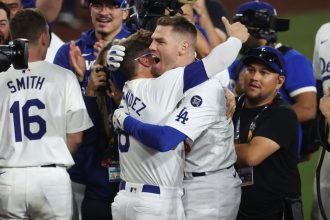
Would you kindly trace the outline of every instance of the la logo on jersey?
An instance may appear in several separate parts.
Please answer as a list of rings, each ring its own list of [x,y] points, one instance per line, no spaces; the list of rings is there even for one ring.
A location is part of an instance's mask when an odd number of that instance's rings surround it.
[[[191,105],[195,107],[197,107],[201,106],[203,101],[201,97],[197,95],[196,95],[192,97],[190,103],[191,101]]]
[[[185,124],[187,120],[188,121],[189,120],[188,116],[188,112],[185,107],[184,107],[176,117],[176,118],[175,120],[182,123],[183,124]]]

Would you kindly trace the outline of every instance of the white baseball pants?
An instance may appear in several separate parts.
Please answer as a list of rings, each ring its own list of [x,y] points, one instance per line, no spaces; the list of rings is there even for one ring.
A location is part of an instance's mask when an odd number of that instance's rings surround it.
[[[0,219],[22,219],[45,220],[51,219],[66,220],[70,220],[72,216],[72,198],[71,181],[65,167],[28,167],[24,168],[0,168]]]
[[[143,184],[130,183],[122,181],[120,185],[120,190],[114,200],[112,204],[112,212],[113,220],[181,220],[185,220],[184,213],[182,202],[182,189],[178,188],[161,187]]]
[[[192,175],[184,175],[189,177],[184,179],[183,184],[184,191],[183,202],[186,218],[188,220],[235,220],[238,212],[241,198],[241,181],[233,166],[232,167],[208,174],[193,177]]]

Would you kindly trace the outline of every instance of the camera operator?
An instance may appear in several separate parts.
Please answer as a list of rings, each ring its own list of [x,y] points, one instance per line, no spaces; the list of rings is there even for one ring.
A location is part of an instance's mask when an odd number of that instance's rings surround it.
[[[294,49],[283,45],[277,42],[277,31],[287,31],[289,27],[288,20],[278,18],[275,8],[271,5],[265,2],[257,1],[251,1],[240,5],[240,6],[234,20],[240,21],[248,27],[250,33],[250,37],[247,42],[243,45],[241,53],[244,55],[248,49],[264,45],[272,46],[282,52],[286,65],[286,80],[280,91],[281,96],[291,104],[298,117],[298,121],[305,124],[300,126],[299,131],[300,138],[299,142],[300,144],[299,153],[302,155],[300,161],[307,160],[310,158],[310,152],[315,151],[310,142],[314,142],[315,137],[311,137],[310,120],[314,119],[316,115],[317,98],[316,97],[316,85],[311,62],[303,55]],[[237,82],[235,89],[236,93],[240,94],[245,91],[240,79],[244,73],[244,65],[236,61],[230,68],[231,79]]]

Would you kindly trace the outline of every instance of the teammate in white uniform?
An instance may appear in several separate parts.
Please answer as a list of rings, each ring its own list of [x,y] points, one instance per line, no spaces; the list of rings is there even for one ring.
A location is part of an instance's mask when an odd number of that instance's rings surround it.
[[[318,31],[316,35],[314,51],[313,62],[313,66],[314,70],[315,78],[322,81],[323,94],[328,94],[330,86],[330,26],[330,22],[322,25]],[[330,153],[326,151],[321,171],[321,178],[320,183],[323,207],[329,219],[330,216],[330,157]],[[316,189],[314,186],[314,194],[312,210],[312,220],[317,220],[322,219],[318,205]]]
[[[131,81],[127,82],[124,88],[124,95],[122,103],[123,108],[131,115],[145,122],[163,124],[166,118],[175,108],[177,104],[183,97],[183,93],[190,88],[206,80],[210,76],[226,68],[237,55],[236,51],[241,46],[241,41],[232,37],[225,43],[215,48],[210,55],[200,61],[190,64],[194,59],[195,28],[184,17],[163,17],[158,20],[158,25],[153,35],[153,43],[166,44],[169,36],[179,42],[185,44],[185,49],[179,48],[179,56],[186,56],[176,58],[182,61],[182,66],[187,65],[185,68],[181,67],[166,72],[157,78],[147,79],[141,79],[152,76],[134,74],[130,76]],[[134,138],[125,134],[120,135],[119,141],[122,185],[121,189],[112,205],[112,211],[114,219],[184,219],[181,199],[182,193],[181,189],[183,177],[183,150],[181,145],[171,151],[161,152],[155,149],[147,148]],[[140,67],[151,67],[151,56],[144,56],[134,59],[132,52],[136,57],[144,54],[136,49],[129,49],[129,44],[124,44],[127,48],[125,61],[122,65],[122,72],[128,72],[125,66],[132,66],[132,61],[140,63]],[[232,26],[228,25],[228,32],[244,41],[248,35],[245,27],[237,23]],[[160,58],[158,69],[166,70],[166,61],[162,59],[162,54],[158,54]],[[174,48],[171,52],[175,57],[176,53]],[[121,119],[113,118],[116,122]]]
[[[231,119],[227,119],[226,114],[226,100],[223,88],[223,84],[217,79],[212,79],[190,90],[178,108],[174,111],[168,119],[165,125],[176,129],[186,135],[191,142],[186,144],[185,173],[183,184],[185,192],[183,197],[183,201],[186,217],[189,220],[201,219],[218,220],[216,219],[232,220],[236,219],[241,197],[240,179],[233,165],[236,161],[236,156],[233,138],[234,130]]]
[[[29,68],[25,70],[18,70],[11,68],[7,71],[0,74],[0,128],[2,135],[0,146],[0,219],[57,219],[70,220],[72,215],[72,201],[71,182],[66,169],[74,163],[71,154],[75,151],[82,139],[82,131],[92,126],[82,98],[79,85],[73,73],[56,65],[44,61],[49,42],[48,26],[44,18],[39,12],[29,9],[17,13],[10,23],[11,32],[13,39],[26,37],[29,41]]]
[[[236,161],[236,156],[233,138],[234,133],[232,121],[226,117],[226,100],[222,83],[217,79],[210,79],[202,84],[187,91],[184,98],[177,109],[169,116],[164,126],[155,126],[142,123],[130,117],[124,121],[124,127],[127,132],[146,145],[161,151],[172,152],[176,145],[187,137],[189,138],[185,145],[186,155],[184,167],[184,178],[183,185],[184,191],[183,202],[186,219],[199,219],[203,218],[212,219],[221,219],[232,220],[236,219],[241,197],[241,190],[240,186],[241,182],[233,166]],[[123,114],[123,108],[115,111],[115,117],[119,114]]]

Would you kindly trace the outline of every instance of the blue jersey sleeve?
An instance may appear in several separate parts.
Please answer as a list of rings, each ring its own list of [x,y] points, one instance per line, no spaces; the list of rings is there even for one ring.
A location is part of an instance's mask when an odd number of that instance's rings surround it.
[[[124,122],[125,131],[130,135],[131,135],[139,141],[145,145],[161,152],[165,152],[173,149],[181,142],[185,140],[186,136],[179,131],[171,127],[167,126],[163,126],[155,125],[144,123],[130,116],[127,116]]]
[[[53,63],[65,68],[72,71],[72,66],[71,68],[70,61],[69,52],[70,48],[69,43],[66,43],[60,47],[57,52],[54,58],[54,59]]]
[[[290,50],[284,57],[286,64],[286,77],[285,82],[281,90],[284,89],[287,94],[289,99],[292,99],[293,96],[297,95],[302,92],[306,92],[315,91],[316,93],[316,81],[314,77],[312,64],[306,57],[300,54],[294,50]],[[293,100],[286,100],[291,103]],[[281,94],[284,92],[282,91]]]
[[[207,76],[205,68],[203,62],[200,60],[194,62],[193,63],[186,66],[184,70],[184,83],[183,92],[184,92],[208,80],[208,76]]]

